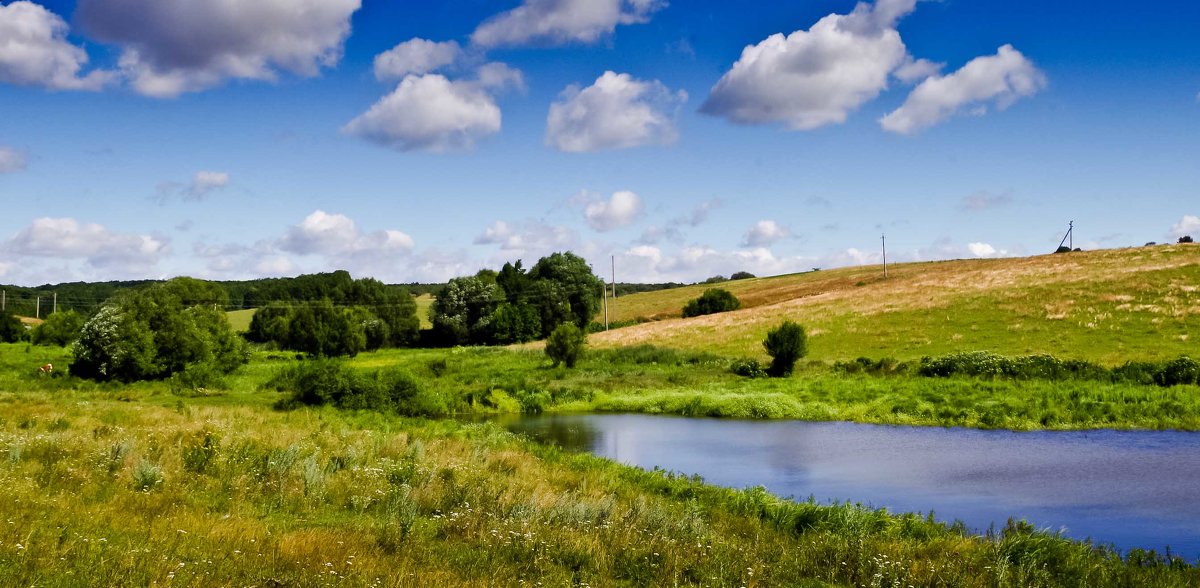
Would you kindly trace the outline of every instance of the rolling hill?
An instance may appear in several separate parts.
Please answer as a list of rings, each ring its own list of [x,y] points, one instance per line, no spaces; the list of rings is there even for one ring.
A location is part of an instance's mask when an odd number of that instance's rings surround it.
[[[768,330],[787,318],[808,327],[811,360],[893,357],[904,360],[959,351],[983,350],[1012,355],[1045,353],[1114,365],[1129,360],[1159,360],[1200,351],[1200,245],[1168,245],[1016,258],[892,264],[885,280],[880,266],[865,266],[744,280],[630,295],[617,299],[610,308],[610,320],[648,322],[591,336],[590,345],[602,348],[646,343],[677,348],[711,351],[729,355],[765,356],[760,343]],[[679,318],[684,303],[711,287],[728,288],[744,305],[739,311],[686,319]]]

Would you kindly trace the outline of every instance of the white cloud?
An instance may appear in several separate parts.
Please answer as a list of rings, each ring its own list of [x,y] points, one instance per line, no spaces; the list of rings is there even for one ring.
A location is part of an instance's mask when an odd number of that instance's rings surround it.
[[[0,174],[11,173],[25,170],[28,162],[28,157],[25,151],[5,146],[0,146]]]
[[[944,63],[937,63],[924,59],[913,59],[910,57],[907,61],[895,70],[893,74],[896,78],[905,83],[913,83],[929,77],[938,74],[945,65]]]
[[[1180,220],[1171,227],[1169,234],[1172,239],[1177,239],[1182,236],[1189,235],[1196,239],[1200,239],[1200,217],[1191,215],[1185,215]]]
[[[642,200],[636,193],[629,191],[617,191],[608,200],[598,199],[593,199],[584,206],[584,217],[590,227],[597,231],[604,232],[627,226],[641,214],[644,208]]]
[[[628,74],[606,71],[591,86],[582,89],[574,85],[567,87],[560,96],[560,100],[551,104],[547,120],[546,144],[561,151],[584,152],[649,145],[669,145],[678,138],[674,119],[679,108],[687,99],[687,92],[672,93],[658,81],[639,81]]]
[[[524,89],[524,81],[522,72],[503,63],[493,62],[477,67],[474,79],[451,80],[440,74],[407,75],[393,92],[380,100],[367,111],[344,126],[341,131],[402,151],[418,150],[439,151],[469,150],[480,139],[500,131],[502,116],[493,94],[509,88]]]
[[[629,280],[653,282],[670,281],[693,282],[717,275],[727,276],[738,271],[746,271],[762,276],[769,276],[804,271],[812,267],[813,259],[800,256],[777,257],[766,248],[732,251],[722,251],[702,246],[689,246],[669,254],[658,247],[647,245],[639,245],[630,248],[617,258],[618,271]]]
[[[613,33],[618,24],[646,23],[653,13],[666,6],[664,0],[524,0],[522,5],[487,20],[476,29],[470,38],[473,43],[482,47],[513,46],[531,44],[593,43]]]
[[[1047,85],[1045,75],[1030,61],[1010,45],[1004,45],[992,56],[977,57],[950,75],[929,77],[914,89],[901,107],[880,119],[881,126],[888,131],[904,134],[914,134],[948,119],[966,108],[980,114],[986,112],[988,103],[994,103],[997,110],[1003,110],[1022,97],[1032,96]]]
[[[63,260],[83,260],[94,268],[121,271],[147,271],[169,252],[168,238],[158,236],[116,233],[97,223],[81,223],[73,218],[39,218],[6,241],[0,248],[12,255]]]
[[[849,113],[875,97],[887,87],[889,74],[908,63],[907,76],[915,67],[895,26],[897,21],[914,9],[916,0],[879,0],[873,5],[859,3],[850,15],[831,14],[821,19],[808,30],[798,30],[787,36],[777,34],[744,49],[740,58],[713,88],[701,112],[744,124],[779,123],[792,130],[808,130],[845,121]]]
[[[89,58],[85,50],[68,42],[69,26],[62,18],[39,5],[28,1],[19,1],[0,6],[0,82],[19,85],[42,87],[55,90],[98,90],[112,79],[112,73],[99,70],[93,71],[81,77],[81,70],[87,65]]]
[[[696,227],[707,221],[709,213],[714,209],[720,207],[722,203],[720,199],[716,198],[712,198],[695,206],[688,215],[677,217],[671,220],[670,224],[674,226],[683,226]]]
[[[160,183],[154,198],[159,204],[165,204],[177,196],[186,201],[204,201],[211,193],[225,188],[230,182],[230,174],[223,172],[202,170],[195,173],[187,184],[171,181]]]
[[[405,233],[395,230],[387,230],[365,233],[360,231],[353,220],[341,214],[330,214],[318,209],[310,214],[298,225],[290,227],[287,233],[279,242],[279,248],[285,251],[302,255],[344,256],[365,253],[395,254],[411,251],[414,247],[414,240]]]
[[[432,72],[454,63],[458,60],[462,52],[461,48],[456,41],[436,42],[419,38],[415,38],[399,44],[393,48],[376,56],[374,63],[374,75],[378,81],[394,81],[399,80],[410,74],[422,74]]]
[[[332,67],[341,59],[344,41],[351,32],[350,16],[360,8],[361,0],[256,0],[252,2],[177,0],[79,0],[76,16],[90,35],[102,41],[119,45],[122,49],[119,65],[137,92],[153,97],[172,97],[217,86],[230,79],[275,80],[281,71],[308,77],[317,75],[323,67]]]
[[[755,247],[766,247],[791,235],[790,231],[773,220],[760,220],[752,226],[748,232],[744,235],[742,243],[744,246]]]
[[[523,256],[539,256],[566,249],[574,249],[578,244],[578,237],[575,232],[566,227],[558,225],[550,225],[538,220],[528,220],[515,226],[507,222],[497,220],[473,241],[477,245],[498,245],[500,250],[508,254]]]
[[[969,251],[976,257],[989,257],[994,255],[998,252],[993,246],[987,243],[979,242],[972,242],[967,245]]]
[[[201,170],[195,173],[191,182],[186,191],[188,198],[194,200],[202,200],[213,191],[221,189],[227,186],[230,180],[230,175],[224,172],[208,171]]]
[[[381,99],[366,112],[343,126],[343,132],[403,151],[416,150],[447,151],[472,148],[479,139],[499,132],[501,125],[501,113],[492,96],[475,83],[464,81],[452,81],[439,74],[408,75],[392,93]]]

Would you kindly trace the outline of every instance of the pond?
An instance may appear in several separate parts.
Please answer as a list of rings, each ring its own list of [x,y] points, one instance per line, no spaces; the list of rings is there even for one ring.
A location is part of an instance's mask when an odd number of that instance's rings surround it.
[[[1022,432],[868,425],[842,422],[747,421],[640,415],[589,414],[524,417],[504,422],[509,429],[568,449],[586,451],[630,465],[701,475],[708,483],[738,488],[760,485],[776,495],[827,502],[857,502],[898,512],[933,512],[938,520],[960,520],[977,532],[1003,527],[1009,517],[1024,518],[1038,527],[1126,550],[1136,547],[1170,551],[1194,562],[1200,559],[1200,433],[1169,431],[1134,431]]]

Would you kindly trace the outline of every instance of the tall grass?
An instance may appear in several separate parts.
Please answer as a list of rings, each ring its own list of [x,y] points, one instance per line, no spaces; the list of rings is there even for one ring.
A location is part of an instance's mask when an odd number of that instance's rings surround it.
[[[402,419],[369,412],[347,413],[329,408],[279,412],[265,408],[191,404],[184,409],[60,393],[30,392],[5,406],[0,445],[9,457],[0,466],[6,496],[0,506],[0,586],[142,585],[461,586],[472,585],[799,586],[1190,586],[1200,581],[1198,570],[1159,554],[1139,553],[1127,562],[1108,550],[1042,533],[1017,522],[986,538],[915,515],[898,515],[850,504],[828,505],[779,499],[760,489],[736,490],[707,486],[697,479],[633,468],[524,441],[492,425]]]

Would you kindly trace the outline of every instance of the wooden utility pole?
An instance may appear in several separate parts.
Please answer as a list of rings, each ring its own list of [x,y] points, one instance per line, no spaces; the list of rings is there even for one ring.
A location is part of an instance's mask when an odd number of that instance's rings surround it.
[[[57,312],[57,295],[56,291],[53,295],[53,307],[52,314]]]
[[[1063,248],[1063,244],[1069,242],[1068,249],[1073,250],[1073,221],[1069,221],[1069,228],[1066,234],[1063,239],[1060,243],[1059,248]]]
[[[883,265],[883,269],[884,277],[887,278],[887,269],[886,246],[886,235],[882,233],[881,238],[882,245]]]
[[[40,318],[40,295],[37,299],[36,305],[35,318],[41,319]]]

